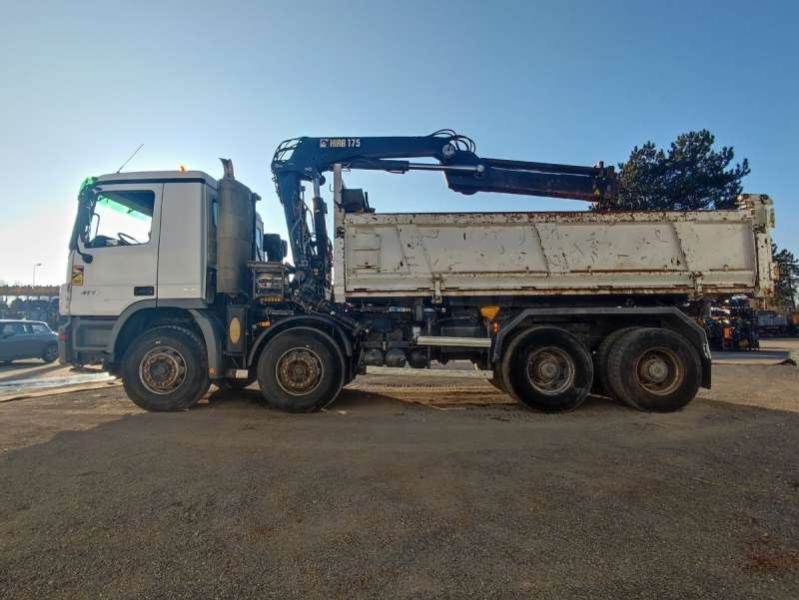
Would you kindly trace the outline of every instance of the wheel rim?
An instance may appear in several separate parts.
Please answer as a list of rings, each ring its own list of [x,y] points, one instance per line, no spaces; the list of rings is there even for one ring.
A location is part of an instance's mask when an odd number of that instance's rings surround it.
[[[681,362],[673,350],[663,347],[659,347],[646,350],[636,360],[634,372],[638,383],[647,391],[656,395],[663,396],[671,394],[682,384],[685,375]]]
[[[146,389],[152,393],[162,395],[172,393],[183,385],[187,377],[187,364],[181,353],[174,348],[167,346],[159,346],[150,350],[141,360],[139,370],[140,380]]]
[[[318,388],[321,383],[324,373],[324,369],[322,361],[318,354],[309,348],[294,348],[285,352],[278,360],[275,367],[277,384],[287,393],[295,396],[306,395]]]
[[[528,356],[526,374],[531,385],[539,393],[550,396],[561,394],[574,384],[576,369],[574,361],[568,353],[558,347],[550,346],[533,350]]]

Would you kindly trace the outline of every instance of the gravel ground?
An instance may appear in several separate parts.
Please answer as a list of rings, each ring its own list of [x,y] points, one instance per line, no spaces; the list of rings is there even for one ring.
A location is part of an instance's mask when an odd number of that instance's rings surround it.
[[[257,390],[213,395],[194,410],[178,414],[146,414],[127,402],[118,387],[0,403],[0,596],[7,598],[79,597],[148,598],[514,597],[559,598],[798,598],[799,583],[799,369],[785,366],[721,366],[715,370],[715,386],[682,412],[666,415],[640,414],[599,398],[568,415],[542,415],[511,404],[485,382],[423,381],[381,377],[359,379],[326,413],[288,416],[260,406]]]

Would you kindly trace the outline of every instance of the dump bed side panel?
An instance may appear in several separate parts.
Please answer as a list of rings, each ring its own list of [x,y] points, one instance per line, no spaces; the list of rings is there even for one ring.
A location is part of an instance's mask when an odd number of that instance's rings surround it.
[[[344,275],[343,288],[347,298],[390,296],[422,296],[598,294],[667,294],[692,295],[753,292],[760,295],[771,281],[760,272],[771,265],[758,255],[758,230],[767,229],[759,225],[751,209],[682,213],[457,213],[421,214],[338,214],[341,223],[337,270]]]

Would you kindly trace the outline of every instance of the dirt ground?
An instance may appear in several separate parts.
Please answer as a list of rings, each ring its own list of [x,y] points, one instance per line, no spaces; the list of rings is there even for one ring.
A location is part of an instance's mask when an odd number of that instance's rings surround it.
[[[119,386],[0,402],[0,598],[176,598],[485,597],[554,598],[798,598],[799,583],[799,369],[791,366],[717,365],[712,388],[681,412],[665,415],[642,414],[597,397],[570,414],[544,415],[517,406],[485,382],[368,376],[356,381],[327,412],[310,415],[286,415],[261,406],[257,388],[230,394],[216,392],[193,411],[175,414],[146,414],[126,400]]]

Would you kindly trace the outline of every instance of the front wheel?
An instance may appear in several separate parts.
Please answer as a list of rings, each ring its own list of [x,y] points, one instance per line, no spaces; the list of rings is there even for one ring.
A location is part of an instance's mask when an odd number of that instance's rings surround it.
[[[123,384],[127,395],[134,403],[148,411],[169,411],[186,410],[198,402],[210,387],[205,347],[199,337],[189,329],[175,326],[161,326],[145,333],[132,342],[123,359],[122,370]]]
[[[267,404],[273,408],[289,412],[312,412],[325,407],[335,399],[343,386],[345,370],[344,361],[332,338],[321,332],[308,328],[296,328],[281,333],[268,342],[259,358],[257,368],[259,386]]]

